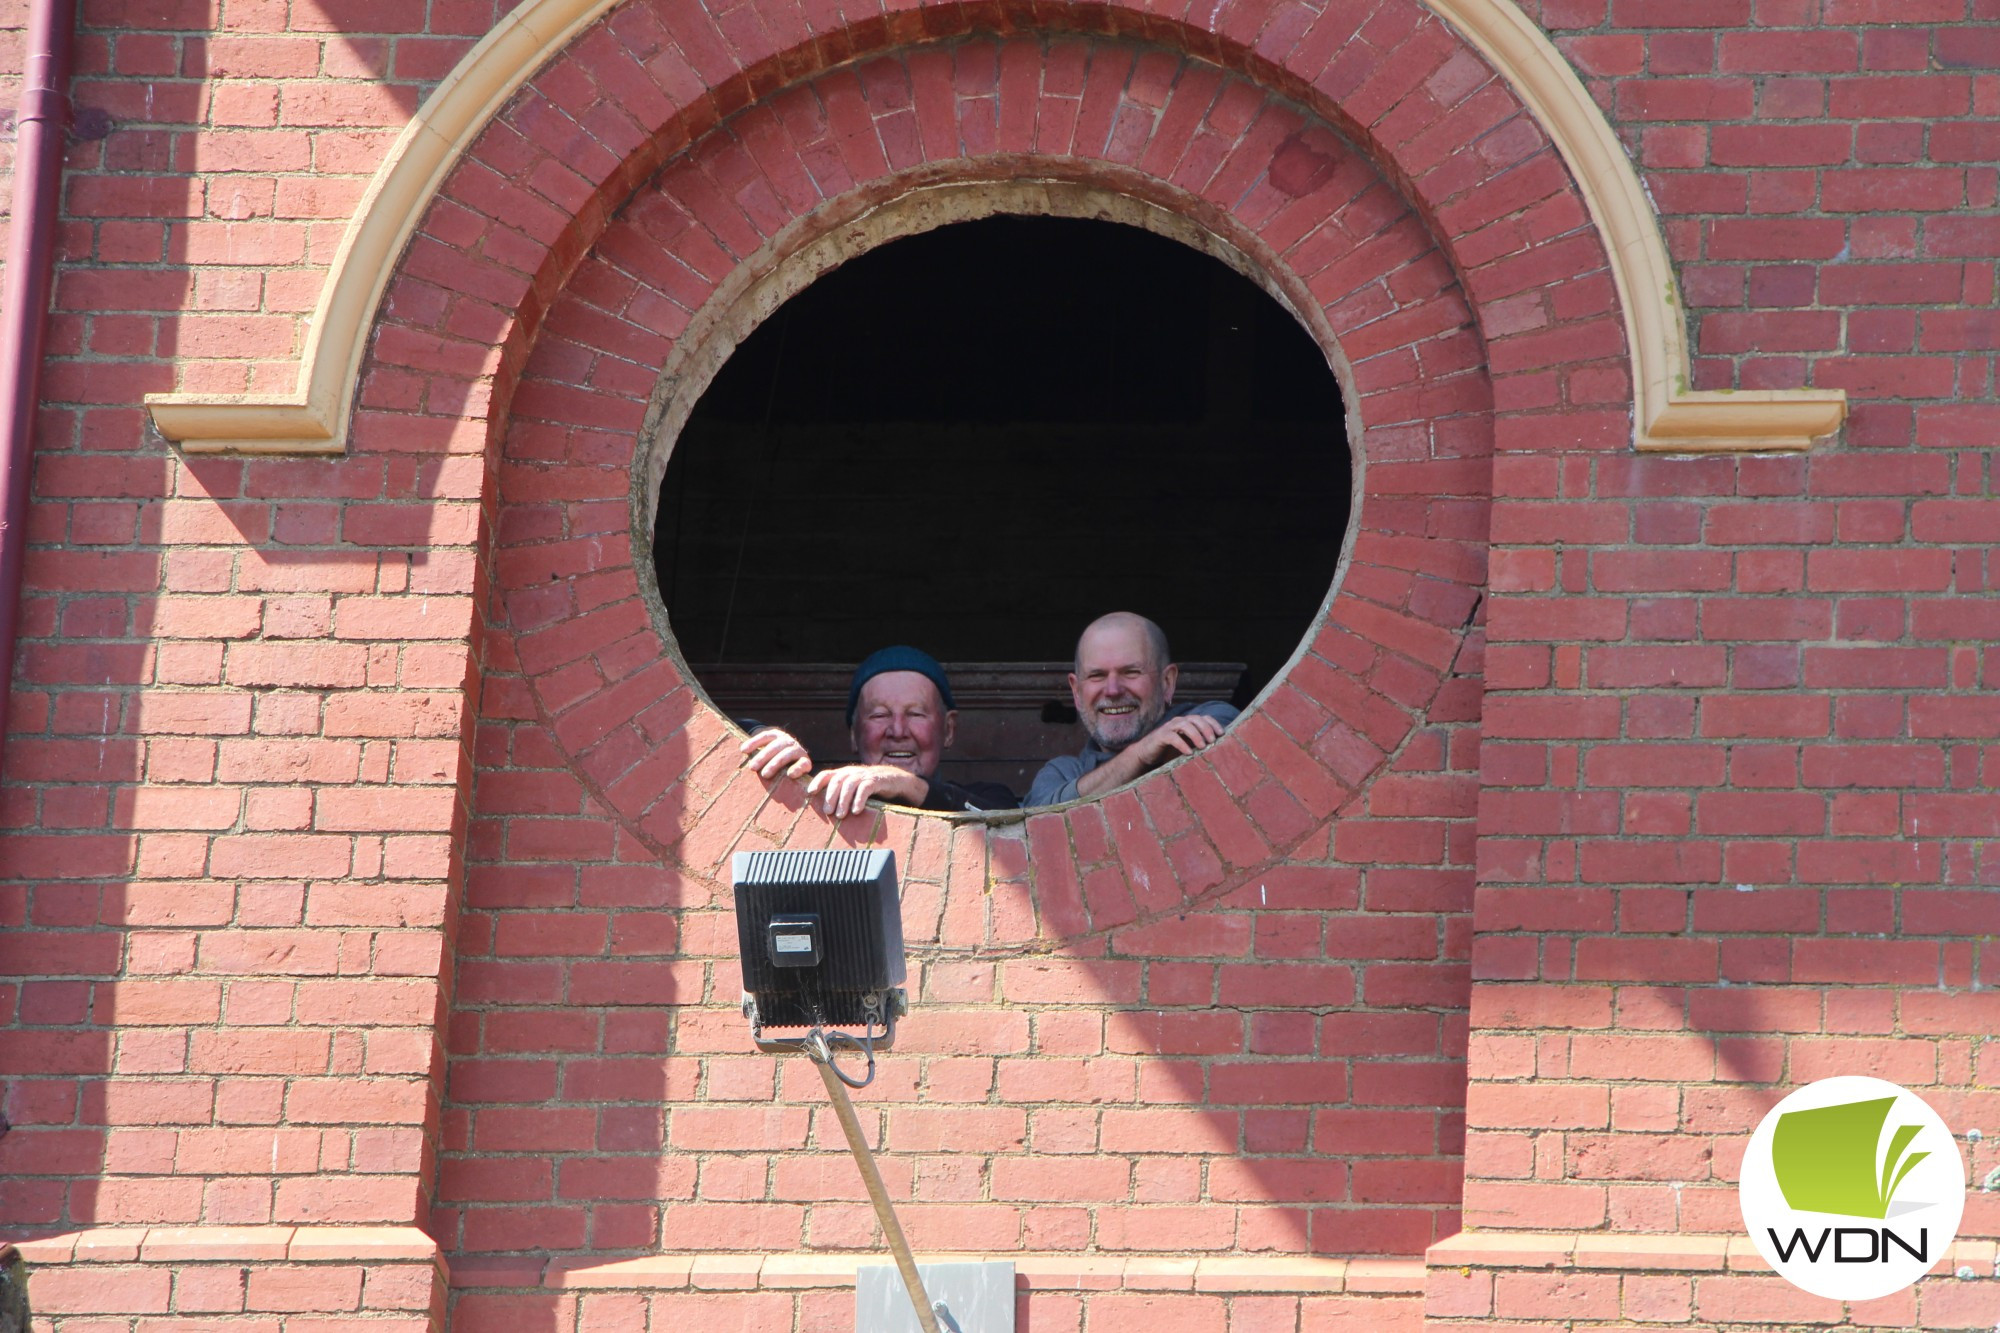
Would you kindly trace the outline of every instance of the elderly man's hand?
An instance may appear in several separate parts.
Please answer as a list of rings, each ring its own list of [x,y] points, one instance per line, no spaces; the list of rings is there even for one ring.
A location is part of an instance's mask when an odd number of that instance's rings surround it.
[[[807,788],[808,796],[819,795],[824,812],[837,819],[860,813],[870,798],[879,798],[900,804],[917,805],[929,794],[929,782],[900,768],[884,765],[852,765],[822,771],[813,777]]]
[[[776,728],[765,728],[752,735],[739,747],[744,756],[744,765],[768,781],[782,776],[797,779],[812,771],[812,759],[805,747],[787,732]]]

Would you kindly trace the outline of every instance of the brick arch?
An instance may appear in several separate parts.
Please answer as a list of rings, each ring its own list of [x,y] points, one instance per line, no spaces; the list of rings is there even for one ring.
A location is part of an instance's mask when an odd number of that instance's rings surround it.
[[[1111,200],[1131,201],[1223,248],[1293,304],[1343,366],[1360,463],[1355,541],[1340,587],[1296,662],[1217,748],[1144,780],[1195,805],[1222,800],[1255,812],[1257,853],[1221,848],[1200,820],[1174,847],[1186,863],[1131,899],[1142,917],[1179,909],[1273,863],[1344,806],[1401,746],[1452,669],[1484,575],[1475,516],[1485,492],[1490,426],[1484,353],[1452,272],[1421,222],[1364,158],[1299,107],[1197,59],[1127,42],[1013,37],[910,50],[812,80],[748,109],[697,143],[632,197],[555,299],[514,396],[502,460],[497,621],[510,631],[528,687],[565,759],[638,840],[706,875],[717,862],[676,851],[698,809],[763,804],[764,785],[734,769],[728,730],[675,658],[656,597],[649,614],[643,540],[607,541],[606,523],[635,511],[645,532],[665,447],[639,452],[706,382],[693,364],[732,344],[776,301],[765,289],[829,238],[847,252],[936,220],[940,178],[995,209],[1030,209],[1018,182],[1040,181],[1074,213],[1116,213]],[[1031,818],[1046,925],[1062,936],[1129,923],[1125,910],[1081,900],[1068,920],[1059,913],[1053,847],[1098,815],[1079,810]],[[1042,87],[1024,109],[999,92],[1009,64],[1043,70]],[[950,96],[954,120],[925,123],[919,111],[933,97]],[[1150,98],[1162,109],[1145,133],[1121,129]],[[807,812],[782,837],[824,838]],[[606,507],[638,472],[635,503]]]
[[[368,336],[379,314],[392,264],[430,212],[442,181],[459,167],[501,104],[602,22],[620,0],[526,0],[501,19],[441,82],[391,149],[334,258],[308,325],[297,390],[284,394],[151,393],[146,400],[157,428],[191,452],[341,453],[345,448]],[[1451,27],[1457,95],[1466,92],[1467,59],[1492,65],[1555,143],[1607,245],[1630,345],[1636,447],[1655,451],[1801,449],[1838,427],[1846,412],[1840,390],[1753,391],[1728,394],[1687,389],[1687,347],[1673,271],[1653,210],[1624,149],[1566,59],[1512,0],[1422,0]],[[1344,126],[1345,103],[1328,113],[1316,94],[1365,93],[1381,71],[1379,39],[1401,40],[1407,14],[1384,26],[1362,4],[1323,9],[1277,4],[1236,6],[1227,14],[1167,18],[1121,2],[1037,14],[1021,0],[969,9],[938,4],[919,22],[910,15],[804,15],[758,9],[717,22],[704,11],[668,15],[683,52],[661,73],[623,81],[642,104],[665,98],[701,126],[759,89],[916,35],[963,31],[968,23],[1027,23],[1166,35],[1166,43],[1253,70],[1261,83],[1287,88]],[[1390,120],[1409,107],[1394,96],[1372,109]],[[613,145],[621,134],[598,123],[590,134]],[[1408,88],[1407,68],[1390,80],[1392,94]],[[689,85],[707,81],[700,101],[686,102]],[[590,107],[570,102],[577,121],[589,125]],[[1426,89],[1448,103],[1454,95],[1427,80]],[[735,75],[716,77],[732,57],[742,62]],[[1483,132],[1481,125],[1459,123],[1456,133]]]
[[[1214,1158],[1202,1199],[1247,1249],[1413,1252],[1454,1228],[1471,874],[1471,789],[1492,407],[1486,352],[1461,284],[1432,230],[1370,160],[1306,108],[1202,58],[1127,38],[1009,34],[913,45],[779,89],[716,126],[634,191],[549,294],[537,337],[514,375],[494,467],[490,623],[439,1226],[448,1248],[620,1250],[668,1243],[654,1230],[726,1146],[690,1131],[684,1159],[609,1150],[553,1126],[607,1102],[666,1102],[678,1123],[721,1124],[710,1090],[745,1074],[721,869],[738,845],[888,844],[898,850],[923,1005],[916,1055],[987,1050],[1036,1022],[1022,1054],[1058,1060],[1073,1019],[1098,1022],[1109,1052],[1164,1055],[1145,1097],[1203,1105],[1195,1131],[1120,1120],[1137,1157],[1165,1135]],[[1359,520],[1337,594],[1288,671],[1218,746],[1099,801],[987,825],[889,811],[830,826],[786,783],[773,790],[739,768],[735,733],[687,677],[645,596],[633,535],[647,476],[639,446],[674,398],[677,348],[741,332],[728,321],[791,259],[937,193],[1026,190],[1225,250],[1283,297],[1346,364],[1363,468]],[[1026,1203],[990,1198],[926,1245],[984,1250],[1029,1243]],[[841,1246],[860,1223],[846,1204],[818,1204]],[[523,1179],[550,1182],[546,1217],[517,1206]],[[775,1195],[736,1217],[752,1226],[793,1206]],[[617,1194],[635,1179],[664,1200],[652,1213]],[[542,1122],[489,1104],[512,1099],[549,1102]],[[674,1006],[651,1033],[630,1006]],[[645,1061],[612,1052],[662,1051],[669,1073]],[[991,1168],[1015,1180],[1004,1148]]]
[[[726,20],[663,0],[636,0],[606,14],[524,87],[477,139],[427,209],[383,304],[352,432],[363,449],[370,431],[409,426],[407,415],[450,416],[506,398],[552,298],[638,184],[751,102],[835,65],[851,71],[906,42],[952,40],[975,32],[1115,35],[1194,54],[1286,98],[1348,139],[1414,207],[1459,275],[1476,321],[1494,348],[1494,373],[1524,380],[1516,411],[1563,411],[1570,433],[1629,434],[1631,396],[1623,329],[1603,244],[1582,195],[1532,113],[1475,49],[1417,0],[1343,0],[1323,11],[1234,9],[1214,27],[1116,5],[1076,5],[1046,14],[1025,5],[947,6],[847,21],[761,2]]]

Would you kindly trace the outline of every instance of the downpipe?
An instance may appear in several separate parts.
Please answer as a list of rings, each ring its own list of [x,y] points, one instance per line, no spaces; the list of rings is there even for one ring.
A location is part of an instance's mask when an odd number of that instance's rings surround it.
[[[76,0],[32,0],[27,27],[23,82],[16,122],[16,145],[8,247],[0,296],[0,776],[5,772],[5,735],[16,647],[32,473],[34,430],[40,399],[40,377],[53,278],[63,161],[71,115],[68,91],[71,70]]]

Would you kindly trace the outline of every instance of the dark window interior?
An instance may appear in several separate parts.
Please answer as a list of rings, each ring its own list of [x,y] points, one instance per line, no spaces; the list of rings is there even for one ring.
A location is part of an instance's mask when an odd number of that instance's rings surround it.
[[[1066,662],[1081,626],[1108,609],[1134,609],[1162,623],[1180,661],[1244,664],[1231,693],[1244,704],[1285,664],[1327,595],[1349,513],[1350,469],[1340,391],[1318,345],[1276,301],[1222,262],[1134,227],[1094,221],[999,217],[941,228],[881,246],[816,281],[765,322],[725,363],[674,445],[661,496],[654,550],[659,583],[682,654],[727,709],[705,669],[730,664],[853,663],[884,643],[911,642],[947,662]]]

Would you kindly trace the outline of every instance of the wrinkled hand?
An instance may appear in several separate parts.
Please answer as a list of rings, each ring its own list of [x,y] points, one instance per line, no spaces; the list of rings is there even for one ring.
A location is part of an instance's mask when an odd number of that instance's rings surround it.
[[[739,748],[744,755],[744,765],[768,782],[781,776],[798,779],[812,770],[811,756],[802,743],[780,728],[764,728],[746,739]]]
[[[1147,771],[1179,756],[1192,754],[1219,739],[1223,731],[1223,724],[1213,717],[1196,713],[1169,719],[1140,739],[1132,748],[1143,749]]]
[[[851,765],[822,771],[814,776],[807,787],[808,798],[819,794],[823,811],[837,820],[862,812],[871,796],[903,804],[918,804],[928,795],[929,783],[902,769],[886,765]]]

